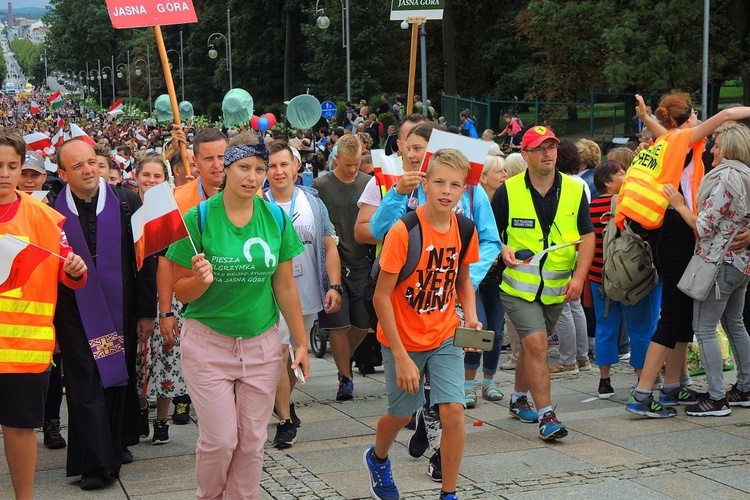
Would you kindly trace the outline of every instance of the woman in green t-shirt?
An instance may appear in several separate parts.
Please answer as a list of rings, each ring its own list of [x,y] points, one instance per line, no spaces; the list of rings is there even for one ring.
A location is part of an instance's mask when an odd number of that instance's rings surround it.
[[[307,344],[299,298],[293,275],[292,258],[305,250],[286,214],[277,207],[269,204],[256,194],[264,181],[269,156],[263,143],[256,146],[242,145],[228,148],[224,155],[225,185],[224,190],[186,213],[185,220],[190,236],[170,247],[166,257],[174,262],[175,293],[179,300],[189,304],[185,312],[181,338],[184,377],[200,422],[196,472],[199,498],[258,498],[267,426],[272,412],[275,389],[281,370],[281,345],[277,326],[280,310],[286,319],[298,349],[294,367],[300,366],[306,379],[309,374]]]

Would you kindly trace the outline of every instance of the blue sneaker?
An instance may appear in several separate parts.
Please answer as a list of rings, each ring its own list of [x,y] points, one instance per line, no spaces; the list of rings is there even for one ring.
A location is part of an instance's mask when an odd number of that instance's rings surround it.
[[[438,500],[459,500],[458,496],[455,494],[451,493],[449,494],[441,494],[440,499]]]
[[[348,401],[353,399],[353,389],[354,385],[352,380],[348,377],[338,374],[339,386],[336,397],[336,401]]]
[[[568,433],[567,428],[557,418],[555,412],[551,410],[545,413],[539,423],[539,429],[540,437],[545,440],[553,440],[565,437]]]
[[[699,393],[691,389],[684,387],[680,387],[666,393],[662,388],[662,394],[659,398],[659,403],[664,406],[676,406],[681,404],[685,404],[689,405],[696,404],[702,399]]]
[[[538,422],[538,416],[532,405],[528,400],[526,396],[521,396],[514,402],[510,402],[509,411],[513,416],[526,423],[533,423]]]
[[[653,395],[650,395],[645,401],[640,402],[635,399],[632,391],[626,406],[626,411],[638,415],[645,416],[651,418],[666,418],[673,417],[678,413],[675,409],[670,407],[666,407],[654,400]]]
[[[374,452],[375,446],[373,445],[364,452],[363,461],[369,472],[370,478],[370,487],[371,497],[376,500],[396,500],[400,499],[398,490],[393,479],[390,458],[383,463],[375,463],[371,456]]]

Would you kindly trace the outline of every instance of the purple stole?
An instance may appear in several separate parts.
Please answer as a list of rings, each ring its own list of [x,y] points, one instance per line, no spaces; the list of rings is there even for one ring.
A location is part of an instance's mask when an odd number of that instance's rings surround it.
[[[88,278],[85,286],[75,291],[77,306],[101,380],[102,386],[107,388],[127,385],[128,375],[125,358],[124,337],[123,285],[121,248],[122,242],[120,204],[115,192],[105,183],[100,181],[96,223],[97,241],[97,258],[95,264],[91,255],[77,215],[71,209],[75,205],[68,186],[61,192],[56,201],[55,208],[65,217],[64,230],[71,245],[86,263],[88,270]],[[106,200],[102,208],[102,196]]]

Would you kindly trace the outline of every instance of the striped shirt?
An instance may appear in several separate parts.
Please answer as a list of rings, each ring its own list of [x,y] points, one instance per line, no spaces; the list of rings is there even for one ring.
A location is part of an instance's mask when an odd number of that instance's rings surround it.
[[[602,221],[602,215],[610,210],[612,194],[602,194],[591,202],[589,206],[590,210],[591,219],[594,226],[595,238],[595,251],[593,260],[589,270],[589,279],[594,282],[602,283],[603,259],[603,230],[608,221],[607,217]]]

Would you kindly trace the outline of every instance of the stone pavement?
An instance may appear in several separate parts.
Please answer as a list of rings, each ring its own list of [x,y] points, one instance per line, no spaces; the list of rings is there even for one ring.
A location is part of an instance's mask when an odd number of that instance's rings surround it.
[[[553,402],[562,421],[569,427],[569,436],[557,443],[539,440],[537,424],[525,424],[509,416],[507,399],[493,404],[480,398],[477,408],[466,411],[467,441],[458,493],[462,499],[519,499],[549,497],[689,499],[724,498],[750,498],[750,409],[734,408],[730,417],[687,418],[682,409],[674,419],[652,420],[631,415],[623,409],[635,377],[625,365],[613,367],[613,383],[616,393],[610,401],[596,399],[598,370],[554,377],[552,385]],[[362,461],[363,451],[373,442],[375,426],[386,405],[383,372],[365,377],[355,375],[355,399],[350,402],[335,402],[336,370],[329,352],[324,359],[312,358],[314,376],[293,394],[302,423],[295,446],[281,452],[268,444],[262,483],[262,499],[360,499],[369,497],[368,480]],[[36,499],[194,499],[194,451],[198,431],[196,422],[183,426],[170,425],[171,443],[155,447],[147,441],[131,449],[137,461],[122,468],[120,481],[99,492],[83,492],[77,487],[77,478],[65,478],[65,451],[44,449],[39,432],[40,449],[36,479]],[[439,486],[426,475],[427,459],[409,458],[405,446],[412,431],[403,430],[391,452],[396,482],[404,499],[438,499]],[[13,498],[4,456],[0,461],[0,499]],[[513,372],[500,372],[497,376],[501,391],[510,394]],[[705,377],[694,377],[695,388],[705,391]],[[725,372],[727,384],[734,382],[735,372]],[[275,421],[268,427],[271,440],[275,432]]]

